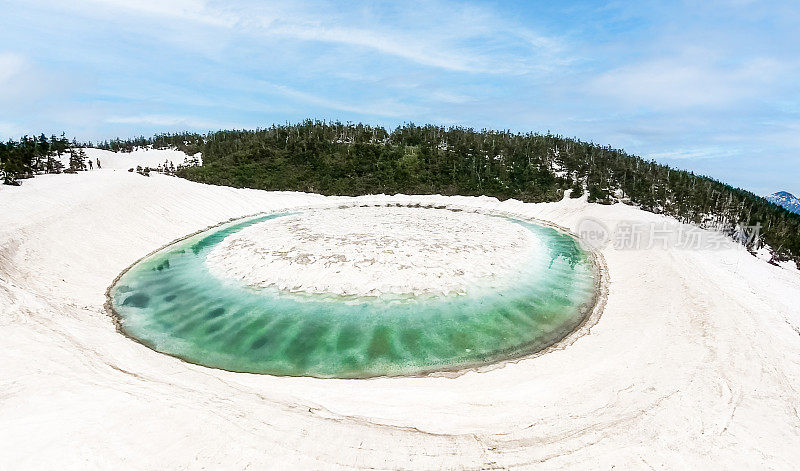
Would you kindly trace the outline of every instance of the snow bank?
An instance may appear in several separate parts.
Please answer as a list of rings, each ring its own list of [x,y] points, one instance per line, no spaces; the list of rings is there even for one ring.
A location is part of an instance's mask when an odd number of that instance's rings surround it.
[[[361,380],[326,380],[238,374],[195,366],[153,351],[117,333],[103,308],[105,290],[122,270],[141,257],[175,239],[227,219],[270,210],[353,199],[208,186],[161,175],[147,177],[111,169],[111,156],[102,171],[40,176],[17,187],[0,187],[0,398],[0,468],[81,469],[119,467],[140,469],[347,468],[354,467],[426,469],[500,467],[585,468],[793,468],[800,459],[800,311],[800,275],[757,259],[736,245],[713,250],[622,250],[610,245],[602,250],[611,282],[605,309],[598,323],[565,347],[492,370],[459,375]],[[657,222],[665,218],[622,205],[600,206],[577,200],[532,205],[489,198],[385,196],[370,201],[460,204],[493,211],[516,212],[574,229],[588,216],[610,227],[620,221]],[[146,159],[138,152],[124,158]]]

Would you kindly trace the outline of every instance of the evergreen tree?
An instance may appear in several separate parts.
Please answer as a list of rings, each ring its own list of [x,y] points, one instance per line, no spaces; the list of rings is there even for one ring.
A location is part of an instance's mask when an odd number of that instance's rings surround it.
[[[69,173],[76,173],[77,171],[81,171],[85,169],[85,165],[84,160],[85,156],[81,156],[79,152],[72,148],[68,149],[69,155]]]
[[[17,185],[20,179],[29,178],[38,173],[59,173],[64,166],[58,159],[68,143],[65,138],[59,139],[53,136],[49,139],[42,133],[36,138],[24,136],[18,141],[11,139],[4,143],[0,143],[0,176],[4,184]]]
[[[87,160],[87,156],[83,148],[81,147],[78,151],[77,160],[80,166],[80,170],[86,170]]]
[[[35,172],[46,172],[46,165],[48,157],[50,154],[50,144],[46,136],[42,132],[36,142],[35,158],[34,169]]]

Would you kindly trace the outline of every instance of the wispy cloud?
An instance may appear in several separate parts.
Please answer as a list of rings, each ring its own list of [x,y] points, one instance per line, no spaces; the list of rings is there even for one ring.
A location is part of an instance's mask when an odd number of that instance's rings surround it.
[[[390,99],[383,99],[378,102],[366,103],[360,103],[346,102],[321,96],[295,89],[288,86],[261,81],[258,86],[275,94],[294,99],[298,101],[331,110],[343,111],[353,113],[389,117],[398,117],[407,116],[415,112],[412,106]]]
[[[353,4],[341,9],[321,2],[310,7],[290,7],[272,2],[259,6],[232,1],[223,5],[201,0],[145,0],[134,2],[119,0],[89,0],[113,13],[117,10],[130,11],[157,18],[170,18],[233,30],[240,34],[314,42],[348,46],[406,60],[419,65],[459,72],[517,75],[548,68],[565,58],[556,59],[563,48],[557,39],[539,34],[518,23],[485,9],[448,2],[413,2],[393,12],[397,15],[390,19]]]
[[[20,75],[27,68],[27,64],[21,55],[9,52],[0,53],[0,88],[6,86],[9,81],[16,76]]]
[[[5,122],[0,121],[0,140],[20,137],[19,136],[24,133],[24,130],[15,123]]]
[[[708,146],[706,147],[683,149],[678,149],[667,152],[652,153],[648,155],[648,158],[659,160],[686,160],[709,159],[722,159],[734,156],[741,150],[732,147],[714,146]]]
[[[211,130],[224,129],[233,129],[247,127],[239,123],[208,120],[201,118],[186,116],[182,116],[155,114],[143,114],[145,115],[122,116],[113,116],[106,119],[105,122],[116,124],[142,124],[160,127],[165,127],[172,128],[181,127],[191,129]]]
[[[590,92],[615,98],[628,105],[656,108],[684,108],[698,106],[710,106],[729,105],[763,95],[765,87],[769,87],[786,70],[786,66],[770,58],[754,58],[740,64],[715,63],[714,58],[702,57],[675,57],[621,66],[603,73],[589,84]]]
[[[176,19],[214,26],[231,27],[235,26],[239,19],[236,15],[232,15],[211,6],[208,2],[200,0],[138,0],[134,1],[118,0],[82,0],[83,4],[76,4],[79,8],[94,7],[104,7],[110,11],[119,10],[135,12],[153,17]]]

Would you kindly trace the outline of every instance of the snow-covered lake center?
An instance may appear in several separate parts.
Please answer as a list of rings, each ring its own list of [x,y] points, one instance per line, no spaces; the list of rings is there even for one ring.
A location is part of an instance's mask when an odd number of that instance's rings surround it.
[[[443,294],[465,294],[471,286],[501,283],[515,278],[535,252],[541,250],[541,242],[533,232],[508,219],[488,215],[429,208],[399,207],[349,207],[311,211],[261,222],[229,236],[210,252],[206,260],[209,270],[216,276],[240,280],[252,287],[275,287],[283,290],[351,296]]]

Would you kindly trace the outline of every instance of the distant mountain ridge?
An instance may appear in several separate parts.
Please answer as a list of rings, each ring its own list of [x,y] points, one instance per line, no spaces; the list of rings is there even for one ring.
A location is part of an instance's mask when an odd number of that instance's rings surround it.
[[[766,197],[767,200],[784,208],[793,213],[800,214],[800,199],[796,197],[790,193],[785,191],[780,191]]]

